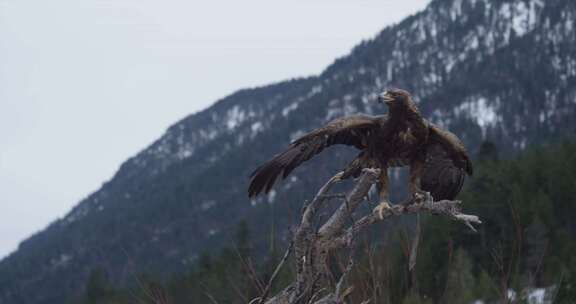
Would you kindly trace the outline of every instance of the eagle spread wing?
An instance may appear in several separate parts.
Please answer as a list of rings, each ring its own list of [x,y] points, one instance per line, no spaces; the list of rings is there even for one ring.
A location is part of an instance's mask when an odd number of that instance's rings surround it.
[[[368,138],[371,129],[381,124],[385,116],[354,115],[333,120],[326,125],[311,132],[303,136],[291,143],[287,150],[277,155],[272,159],[255,170],[251,175],[249,190],[249,197],[254,197],[262,192],[269,192],[279,176],[286,177],[298,166],[322,151],[326,147],[337,144],[343,144],[353,146],[359,149],[364,149],[367,145]]]
[[[472,164],[465,148],[461,141],[453,134],[434,125],[430,124],[428,145],[426,153],[426,160],[423,174],[421,178],[421,188],[426,191],[430,192],[432,196],[435,200],[452,200],[459,193],[462,187],[466,174],[471,175],[473,174]]]

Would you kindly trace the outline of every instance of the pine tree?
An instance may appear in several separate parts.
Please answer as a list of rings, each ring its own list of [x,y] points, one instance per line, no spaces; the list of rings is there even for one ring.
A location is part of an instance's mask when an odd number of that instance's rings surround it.
[[[464,249],[460,248],[456,250],[456,251],[448,272],[448,276],[446,284],[444,299],[444,303],[471,303],[474,299],[475,279],[472,272],[472,261]]]
[[[85,293],[85,298],[84,303],[89,304],[103,304],[110,297],[111,293],[111,288],[105,274],[104,270],[97,268],[92,270],[87,281]]]

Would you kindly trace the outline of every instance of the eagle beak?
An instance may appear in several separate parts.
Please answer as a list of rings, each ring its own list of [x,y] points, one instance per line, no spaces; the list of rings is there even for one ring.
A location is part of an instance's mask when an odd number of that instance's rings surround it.
[[[389,92],[386,91],[379,95],[378,96],[378,102],[382,103],[386,102],[385,103],[389,105],[390,104],[394,101],[394,98],[391,97],[389,93]]]

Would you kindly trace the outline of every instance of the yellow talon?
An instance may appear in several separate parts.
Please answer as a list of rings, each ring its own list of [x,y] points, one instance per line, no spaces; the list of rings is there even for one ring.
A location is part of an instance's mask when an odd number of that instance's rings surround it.
[[[384,217],[384,212],[392,208],[390,204],[386,201],[384,201],[382,202],[374,208],[373,212],[377,212],[381,221]]]
[[[434,200],[430,194],[429,192],[418,190],[419,191],[415,191],[412,196],[413,197],[413,201],[414,203],[418,203],[433,202]]]

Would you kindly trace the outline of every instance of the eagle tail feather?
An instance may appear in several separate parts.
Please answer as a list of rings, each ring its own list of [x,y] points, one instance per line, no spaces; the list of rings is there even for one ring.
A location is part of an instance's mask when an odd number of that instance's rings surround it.
[[[248,194],[251,199],[261,193],[269,193],[280,175],[282,179],[286,178],[288,174],[298,166],[302,157],[301,150],[297,147],[292,146],[287,150],[276,156],[272,159],[256,169],[250,176],[251,177]]]

